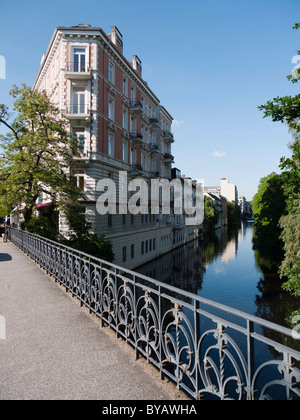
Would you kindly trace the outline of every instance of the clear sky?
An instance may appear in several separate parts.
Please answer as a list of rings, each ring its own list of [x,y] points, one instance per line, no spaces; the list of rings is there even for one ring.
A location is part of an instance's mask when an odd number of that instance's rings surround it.
[[[176,141],[173,146],[176,167],[189,177],[204,179],[206,186],[220,185],[220,178],[225,177],[238,186],[239,193],[250,200],[256,192],[260,178],[274,171],[279,172],[278,163],[280,157],[290,155],[287,145],[291,138],[286,126],[263,118],[258,106],[277,96],[296,95],[300,86],[291,84],[286,78],[295,65],[292,60],[300,46],[300,31],[291,30],[294,23],[300,21],[300,0],[294,0],[159,0],[144,1],[130,0],[54,0],[50,1],[24,0],[7,1],[0,0],[0,54],[6,59],[6,79],[0,79],[0,103],[12,104],[8,93],[14,83],[19,85],[23,82],[32,86],[39,68],[42,55],[46,50],[56,26],[69,26],[85,23],[102,28],[107,34],[115,24],[123,35],[125,57],[129,59],[136,53],[142,61],[144,78],[174,119],[173,130]]]

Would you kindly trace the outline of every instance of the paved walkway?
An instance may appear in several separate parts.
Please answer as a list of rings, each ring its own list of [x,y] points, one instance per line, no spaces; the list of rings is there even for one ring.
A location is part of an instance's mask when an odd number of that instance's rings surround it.
[[[0,339],[0,400],[24,399],[105,400],[171,400],[180,398],[178,393],[171,384],[167,384],[160,381],[158,372],[142,360],[135,361],[134,351],[125,343],[117,339],[112,331],[107,328],[101,329],[98,322],[68,294],[42,271],[37,265],[11,243],[3,243],[0,238],[0,316],[4,317],[6,322],[6,339]]]

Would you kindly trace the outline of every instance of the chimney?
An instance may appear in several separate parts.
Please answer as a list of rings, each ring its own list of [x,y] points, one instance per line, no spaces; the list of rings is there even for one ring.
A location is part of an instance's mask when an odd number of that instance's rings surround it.
[[[123,37],[122,35],[116,26],[112,26],[112,31],[109,35],[112,43],[116,46],[120,53],[123,53]]]
[[[134,68],[134,69],[138,74],[141,78],[142,72],[142,63],[138,56],[137,55],[133,55],[133,59],[131,63],[133,68]]]

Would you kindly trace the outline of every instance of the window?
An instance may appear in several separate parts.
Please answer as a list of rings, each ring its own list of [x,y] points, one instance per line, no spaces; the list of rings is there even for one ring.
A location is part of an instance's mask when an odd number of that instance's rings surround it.
[[[79,189],[83,191],[84,189],[84,176],[78,176],[78,187],[81,188]]]
[[[73,131],[72,136],[74,140],[75,144],[74,149],[75,152],[82,151],[84,151],[85,147],[85,129],[82,127],[73,127]]]
[[[109,134],[108,137],[108,155],[112,157],[114,156],[114,138],[112,134]]]
[[[124,129],[127,129],[127,111],[123,109],[122,116],[122,125]]]
[[[114,66],[112,62],[109,62],[109,65],[108,78],[111,83],[114,83]]]
[[[113,98],[109,98],[108,105],[108,116],[112,121],[114,118],[114,102]]]
[[[127,96],[127,80],[124,76],[123,78],[122,85],[122,91],[125,96]]]
[[[141,152],[141,165],[143,169],[144,167],[144,162],[145,156],[143,152]]]
[[[123,142],[122,145],[122,157],[123,161],[127,163],[128,161],[128,146],[126,142]]]
[[[143,256],[144,252],[144,240],[141,244],[141,253]]]
[[[131,89],[131,93],[130,100],[131,98],[131,103],[134,103],[135,97],[135,89],[132,85]]]
[[[127,258],[127,248],[126,246],[122,248],[122,261],[125,262],[126,262]]]
[[[85,48],[74,48],[74,59],[73,68],[71,68],[71,71],[78,72],[86,71],[86,53]]]
[[[136,130],[136,120],[132,115],[130,118],[130,131],[133,132]]]
[[[84,189],[85,180],[84,177],[84,171],[83,171],[77,170],[79,171],[73,171],[72,175],[73,179],[73,184],[78,187],[83,191]]]
[[[122,216],[122,225],[125,226],[126,226],[127,222],[127,216],[128,215],[124,214]]]
[[[108,214],[108,226],[111,227],[113,226],[113,215],[112,214]]]
[[[136,150],[135,148],[131,148],[130,151],[130,164],[132,165],[136,163]]]
[[[71,112],[71,113],[78,114],[84,114],[85,112],[85,88],[83,87],[78,87],[73,89]]]
[[[135,246],[133,243],[131,246],[131,259],[134,259],[135,253]]]

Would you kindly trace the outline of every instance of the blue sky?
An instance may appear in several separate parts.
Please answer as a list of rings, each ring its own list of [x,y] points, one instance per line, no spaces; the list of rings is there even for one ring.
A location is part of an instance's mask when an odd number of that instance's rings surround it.
[[[287,145],[291,138],[286,126],[263,118],[258,106],[277,96],[296,95],[300,86],[291,84],[286,77],[293,69],[292,59],[300,48],[300,31],[291,30],[294,23],[300,21],[300,0],[223,0],[207,1],[151,0],[151,2],[131,0],[115,0],[111,2],[99,0],[54,0],[50,2],[33,0],[8,2],[0,0],[0,54],[6,59],[6,80],[0,79],[0,103],[12,104],[8,93],[13,83],[33,85],[43,53],[47,48],[56,26],[70,26],[85,22],[101,28],[109,34],[112,25],[116,25],[123,35],[125,57],[129,59],[136,53],[142,61],[144,78],[175,120],[173,127],[176,141],[173,147],[175,166],[188,176],[204,179],[206,185],[220,185],[220,178],[225,177],[238,186],[239,193],[250,200],[256,192],[260,178],[274,171],[279,172],[278,163],[280,157],[290,155]]]

